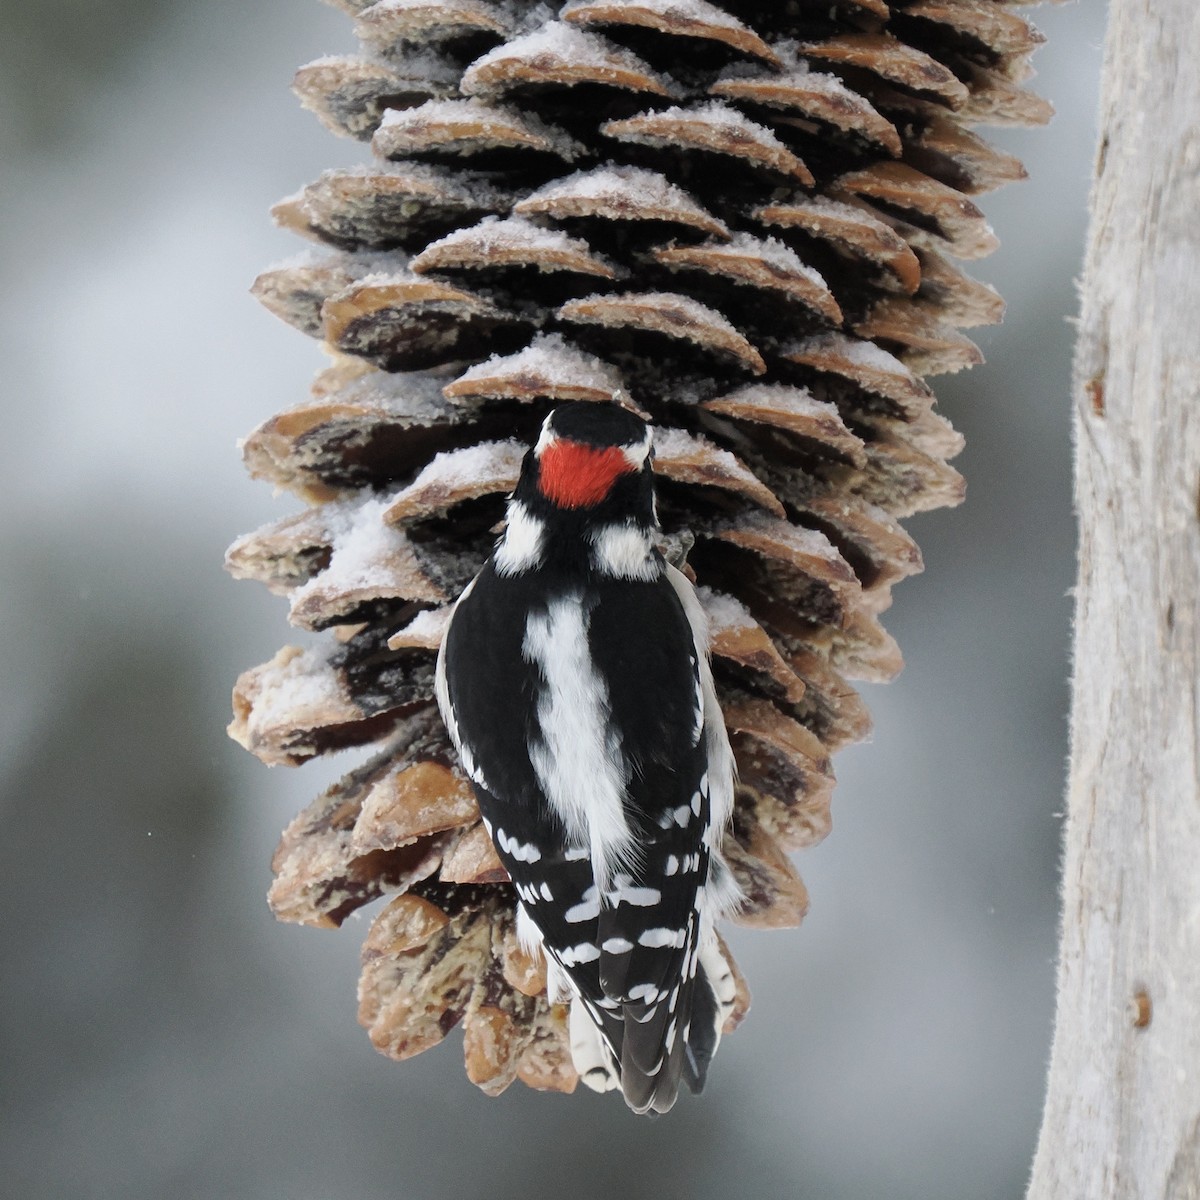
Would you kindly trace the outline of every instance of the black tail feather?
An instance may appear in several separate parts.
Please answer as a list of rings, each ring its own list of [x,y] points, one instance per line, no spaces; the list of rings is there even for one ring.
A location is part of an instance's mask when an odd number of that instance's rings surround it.
[[[670,1013],[666,1001],[660,1002],[648,1010],[643,1006],[627,1005],[621,1061],[621,1084],[626,1104],[638,1114],[668,1112],[676,1100],[686,1061],[686,1046],[682,1030],[691,1001],[691,981],[683,981],[676,1010]],[[666,1039],[673,1025],[674,1031],[669,1048]]]
[[[621,1058],[621,1085],[627,1104],[638,1113],[669,1111],[676,1100],[681,1082],[695,1095],[703,1090],[708,1070],[719,1043],[723,1016],[720,1001],[703,965],[697,965],[695,977],[681,981],[679,999],[674,1012],[665,1004],[656,1005],[652,1012],[626,1005]],[[675,1030],[669,1050],[665,1044],[672,1023]]]
[[[709,1065],[715,1053],[719,1040],[720,1005],[703,966],[699,966],[693,992],[690,1028],[686,1046],[683,1070],[683,1079],[692,1094],[698,1094],[703,1090]]]

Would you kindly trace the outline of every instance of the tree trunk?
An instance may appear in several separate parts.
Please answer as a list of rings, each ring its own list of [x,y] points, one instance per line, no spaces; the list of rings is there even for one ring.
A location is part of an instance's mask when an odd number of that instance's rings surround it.
[[[1057,1019],[1044,1118],[1029,1200],[1104,1200],[1129,1197],[1179,1200],[1200,1198],[1200,726],[1197,602],[1200,589],[1200,71],[1200,9],[1195,0],[1111,0],[1091,230],[1086,261],[1074,393],[1080,550]]]

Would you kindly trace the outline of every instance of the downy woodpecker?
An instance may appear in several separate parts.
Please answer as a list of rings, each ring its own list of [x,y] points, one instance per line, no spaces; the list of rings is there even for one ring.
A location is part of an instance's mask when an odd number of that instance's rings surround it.
[[[487,829],[516,889],[518,934],[531,953],[545,953],[551,998],[571,1002],[571,1052],[584,1083],[598,1091],[619,1087],[634,1112],[668,1111],[681,1081],[699,1092],[733,998],[734,983],[714,933],[714,922],[736,905],[738,892],[719,850],[733,804],[733,759],[709,668],[705,619],[691,584],[658,550],[650,426],[614,404],[572,403],[550,412],[508,503],[506,527],[486,565],[458,598],[438,656],[437,693],[441,712],[475,791]]]

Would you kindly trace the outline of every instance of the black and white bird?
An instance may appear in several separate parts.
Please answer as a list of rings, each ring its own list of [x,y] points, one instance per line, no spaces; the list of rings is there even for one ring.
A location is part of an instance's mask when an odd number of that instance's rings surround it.
[[[733,998],[734,982],[715,935],[714,922],[737,905],[738,892],[719,849],[733,808],[734,764],[709,667],[705,616],[691,584],[658,550],[650,426],[613,404],[573,403],[550,412],[507,505],[507,524],[490,559],[457,600],[438,658],[437,691],[441,712],[478,799],[485,825],[516,889],[518,932],[528,950],[545,954],[552,998],[571,1002],[571,1052],[583,1081],[598,1092],[619,1087],[635,1112],[668,1111],[682,1082],[699,1092]]]

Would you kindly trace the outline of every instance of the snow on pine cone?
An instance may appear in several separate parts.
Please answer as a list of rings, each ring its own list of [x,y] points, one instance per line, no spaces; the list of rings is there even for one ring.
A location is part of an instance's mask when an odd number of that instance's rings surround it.
[[[333,359],[303,403],[264,422],[243,446],[249,472],[299,496],[308,507],[233,544],[228,569],[288,597],[291,622],[320,636],[245,673],[235,685],[232,735],[266,763],[291,765],[353,746],[374,752],[289,825],[275,854],[270,904],[279,919],[335,927],[357,908],[385,898],[364,945],[359,1015],[379,1051],[403,1059],[439,1042],[461,1021],[469,1078],[493,1095],[514,1081],[569,1092],[576,1086],[563,1009],[546,1001],[544,967],[523,952],[514,933],[514,897],[435,709],[433,668],[449,605],[487,558],[525,450],[551,406],[568,400],[623,404],[654,422],[659,506],[667,554],[694,575],[711,624],[714,672],[740,776],[726,857],[748,899],[736,921],[761,928],[798,925],[808,897],[787,855],[828,833],[833,751],[865,735],[869,718],[848,679],[887,680],[901,667],[900,652],[879,621],[894,582],[921,569],[920,553],[897,519],[962,499],[962,479],[947,462],[962,446],[922,377],[978,363],[979,351],[959,329],[1000,320],[1002,300],[957,264],[990,253],[997,241],[970,196],[1024,176],[1021,165],[972,133],[973,125],[1045,122],[1049,106],[1022,87],[1040,36],[1017,12],[1021,0],[576,0],[553,6],[528,0],[337,0],[354,20],[361,52],[313,61],[294,80],[300,100],[332,131],[371,143],[371,164],[328,172],[276,206],[275,219],[317,246],[259,277],[253,291],[270,311],[323,343]],[[730,1029],[749,1007],[741,976]]]

